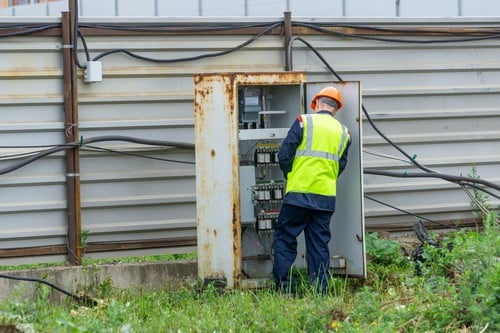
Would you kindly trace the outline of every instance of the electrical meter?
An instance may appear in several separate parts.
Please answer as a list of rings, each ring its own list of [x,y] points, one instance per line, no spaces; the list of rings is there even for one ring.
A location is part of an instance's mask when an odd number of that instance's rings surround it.
[[[239,89],[238,94],[239,104],[238,102],[239,110],[239,122],[240,128],[247,129],[257,128],[259,121],[259,112],[263,110],[263,100],[264,96],[261,88],[252,88],[248,87],[250,88]]]

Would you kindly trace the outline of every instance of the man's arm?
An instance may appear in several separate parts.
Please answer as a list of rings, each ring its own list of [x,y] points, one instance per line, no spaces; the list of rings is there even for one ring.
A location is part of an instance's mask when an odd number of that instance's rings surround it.
[[[348,151],[350,147],[351,143],[351,138],[349,135],[349,139],[348,141],[345,149],[339,161],[339,171],[338,175],[340,176],[340,175],[344,170],[347,164],[348,158]]]
[[[293,162],[297,148],[302,140],[303,133],[301,125],[300,116],[294,122],[288,132],[286,137],[283,141],[280,147],[278,154],[279,164],[285,178],[287,178],[287,174],[291,171]]]

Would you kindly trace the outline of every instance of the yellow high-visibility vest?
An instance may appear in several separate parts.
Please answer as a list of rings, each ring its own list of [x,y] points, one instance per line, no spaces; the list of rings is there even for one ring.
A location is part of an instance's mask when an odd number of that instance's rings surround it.
[[[288,174],[288,179],[286,188],[286,192],[310,193],[328,196],[336,196],[336,182],[339,171],[339,160],[346,148],[349,140],[349,130],[337,120],[329,114],[316,113],[318,114],[312,114],[302,115],[303,138],[297,149],[295,157],[292,166],[292,170]]]

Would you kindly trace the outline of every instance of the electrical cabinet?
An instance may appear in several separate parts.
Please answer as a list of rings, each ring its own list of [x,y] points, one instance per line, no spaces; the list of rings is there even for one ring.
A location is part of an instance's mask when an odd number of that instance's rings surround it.
[[[196,140],[198,268],[198,275],[207,282],[220,280],[228,287],[259,287],[271,280],[273,259],[273,228],[276,223],[286,189],[286,182],[278,164],[278,153],[281,142],[287,134],[291,124],[300,114],[311,111],[306,107],[316,92],[327,85],[337,85],[343,95],[344,107],[338,115],[343,114],[341,121],[350,129],[353,140],[349,154],[348,169],[340,176],[347,179],[339,183],[337,211],[332,220],[333,241],[331,247],[333,273],[362,277],[366,276],[364,248],[364,222],[362,200],[360,113],[361,106],[359,82],[345,83],[306,83],[305,73],[282,72],[276,73],[248,73],[200,74],[195,77],[195,134]],[[305,268],[305,246],[302,238],[299,243],[296,266]]]

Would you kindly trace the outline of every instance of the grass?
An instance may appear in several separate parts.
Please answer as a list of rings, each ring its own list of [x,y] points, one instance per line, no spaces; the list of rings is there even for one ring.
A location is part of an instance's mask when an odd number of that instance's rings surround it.
[[[213,286],[202,287],[197,281],[185,284],[181,289],[171,290],[167,287],[160,290],[117,290],[109,283],[98,286],[95,296],[102,300],[98,306],[86,307],[71,303],[49,304],[51,289],[44,285],[37,288],[34,301],[15,299],[0,303],[0,323],[23,324],[37,332],[385,332],[500,332],[500,238],[499,227],[493,216],[487,216],[482,231],[459,231],[446,234],[442,244],[453,244],[452,249],[424,247],[425,262],[420,275],[416,274],[414,263],[402,255],[397,241],[379,239],[376,234],[367,235],[368,276],[366,280],[332,277],[328,295],[317,295],[303,279],[296,295],[278,294],[273,289],[257,290],[233,290],[222,292]]]
[[[176,260],[191,260],[197,258],[197,253],[182,253],[178,254],[167,254],[147,256],[142,256],[128,257],[116,259],[95,259],[85,258],[81,261],[83,266],[89,266],[105,264],[135,263],[154,262]],[[54,262],[50,263],[26,264],[19,265],[5,266],[0,266],[0,271],[19,270],[30,269],[34,269],[66,266],[68,264],[65,262]]]

